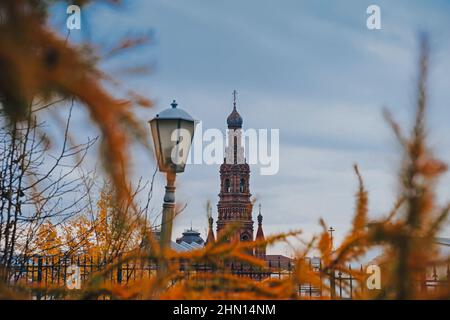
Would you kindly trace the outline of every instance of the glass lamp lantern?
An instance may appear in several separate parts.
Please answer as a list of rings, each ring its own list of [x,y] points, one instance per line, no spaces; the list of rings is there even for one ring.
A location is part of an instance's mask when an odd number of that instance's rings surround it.
[[[184,171],[189,151],[192,143],[196,122],[187,112],[177,107],[175,99],[169,108],[156,115],[156,117],[149,121],[153,138],[155,155],[157,159],[158,167],[161,172],[165,172],[180,173]]]

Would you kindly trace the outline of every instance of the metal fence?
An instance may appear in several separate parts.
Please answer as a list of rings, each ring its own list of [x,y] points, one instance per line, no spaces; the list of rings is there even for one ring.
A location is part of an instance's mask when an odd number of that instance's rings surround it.
[[[147,259],[127,260],[123,261],[119,259],[112,261],[104,257],[98,257],[80,256],[76,257],[54,256],[34,256],[20,262],[15,263],[9,271],[7,280],[11,286],[31,287],[44,289],[49,288],[56,288],[67,289],[69,282],[76,276],[80,282],[81,286],[94,276],[98,275],[99,281],[117,284],[130,285],[143,279],[147,279],[156,274],[159,268],[156,261]],[[353,276],[351,272],[347,273],[337,270],[324,272],[321,268],[321,261],[309,259],[309,268],[319,276],[321,285],[315,286],[310,283],[302,283],[298,284],[297,294],[303,298],[313,298],[327,297],[338,299],[352,299],[367,291],[366,284],[361,280]],[[267,268],[255,267],[241,263],[230,262],[227,266],[227,271],[234,275],[250,278],[256,281],[262,281],[271,278],[280,279],[291,276],[295,270],[295,264],[290,260],[286,261],[279,259],[267,260]],[[450,285],[450,269],[448,265],[446,268],[433,268],[417,283],[421,290],[426,291],[437,290]],[[207,264],[194,264],[183,261],[178,261],[178,268],[185,278],[202,273],[217,272],[213,267]],[[32,294],[32,299],[64,299],[66,290],[61,290],[60,295],[46,294],[41,292]],[[360,271],[365,270],[364,266],[360,265]]]

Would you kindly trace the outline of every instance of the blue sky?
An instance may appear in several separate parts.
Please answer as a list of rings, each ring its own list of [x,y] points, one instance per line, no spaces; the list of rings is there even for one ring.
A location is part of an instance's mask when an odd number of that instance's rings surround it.
[[[253,0],[240,1],[160,0],[125,1],[119,9],[104,5],[91,5],[82,9],[82,29],[71,33],[71,41],[91,40],[109,47],[121,36],[152,32],[151,44],[101,63],[102,69],[114,75],[127,86],[143,93],[154,100],[156,108],[138,113],[144,122],[175,99],[196,118],[203,120],[203,128],[219,128],[225,131],[227,114],[231,111],[232,89],[239,92],[238,106],[246,128],[280,128],[280,172],[274,176],[259,176],[257,166],[252,166],[251,191],[262,204],[266,234],[300,228],[308,235],[317,231],[320,216],[335,228],[339,239],[348,228],[353,212],[357,181],[352,170],[353,163],[358,163],[369,191],[369,208],[373,216],[386,213],[393,203],[397,189],[396,176],[399,163],[398,147],[382,116],[382,107],[387,106],[405,129],[411,122],[414,99],[417,53],[417,33],[425,30],[431,35],[430,113],[427,121],[432,129],[430,140],[441,158],[450,163],[450,128],[448,124],[450,95],[450,25],[448,1],[363,1],[287,0],[283,1]],[[176,222],[175,235],[191,224],[204,233],[206,225],[204,205],[209,198],[214,204],[218,201],[219,181],[218,166],[192,165],[178,179],[177,199],[189,205]],[[150,177],[155,165],[151,156],[140,148],[134,148],[133,152],[134,176]],[[366,7],[374,3],[381,7],[382,30],[367,30],[366,25]],[[152,72],[144,76],[126,76],[117,72],[122,67],[146,64],[152,65]],[[52,12],[52,25],[61,32],[65,32],[65,8],[57,5]],[[439,203],[450,198],[450,176],[446,174],[439,185]],[[79,113],[75,127],[80,136],[95,129],[84,121],[86,116]],[[159,207],[162,191],[155,193],[154,207]],[[157,186],[161,191],[165,182],[159,176]],[[287,250],[278,246],[273,251]]]

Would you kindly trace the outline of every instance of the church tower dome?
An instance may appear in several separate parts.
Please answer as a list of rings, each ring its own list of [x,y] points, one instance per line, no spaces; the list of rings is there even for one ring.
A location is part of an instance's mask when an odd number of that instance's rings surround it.
[[[230,114],[227,119],[227,124],[229,129],[238,129],[242,128],[243,120],[236,108],[236,103],[234,100],[234,104],[232,112]]]

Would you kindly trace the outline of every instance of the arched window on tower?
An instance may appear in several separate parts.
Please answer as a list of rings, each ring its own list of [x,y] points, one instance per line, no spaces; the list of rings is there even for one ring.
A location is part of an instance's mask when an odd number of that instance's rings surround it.
[[[250,238],[248,234],[243,234],[241,237],[241,241],[250,241]]]
[[[228,193],[230,192],[230,181],[227,177],[227,179],[225,179],[224,188],[225,192]]]
[[[246,179],[242,178],[240,180],[240,191],[241,193],[245,192],[245,180]]]

